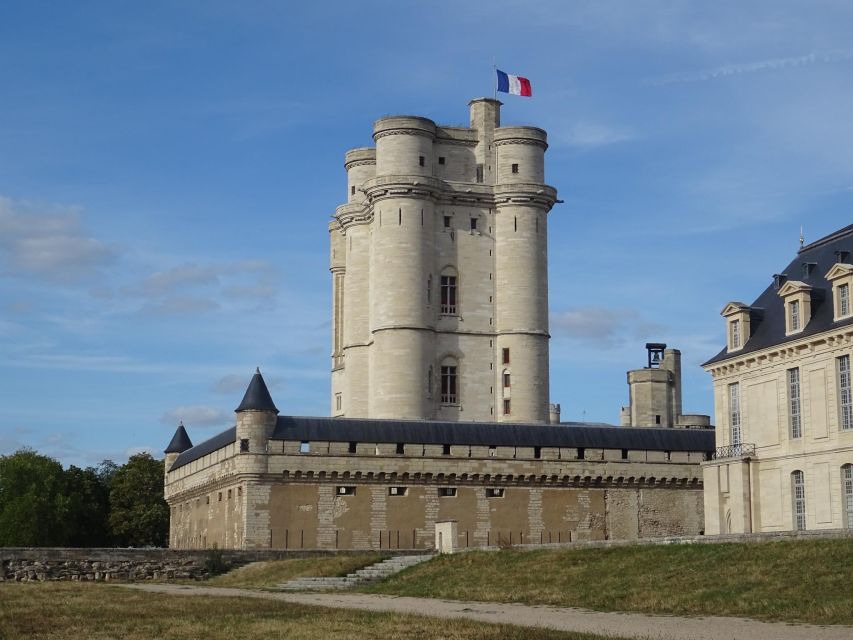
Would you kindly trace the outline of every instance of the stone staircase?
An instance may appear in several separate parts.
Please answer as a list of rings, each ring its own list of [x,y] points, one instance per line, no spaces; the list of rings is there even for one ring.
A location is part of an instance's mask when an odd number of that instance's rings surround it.
[[[297,578],[278,585],[279,589],[289,591],[346,589],[362,584],[383,579],[410,567],[429,560],[434,557],[434,554],[425,554],[421,555],[404,555],[388,558],[341,577],[307,577]]]

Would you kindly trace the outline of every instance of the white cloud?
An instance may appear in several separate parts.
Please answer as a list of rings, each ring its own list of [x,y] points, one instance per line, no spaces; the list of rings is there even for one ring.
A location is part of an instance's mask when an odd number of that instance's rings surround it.
[[[550,319],[553,334],[592,344],[598,348],[613,349],[623,345],[627,339],[648,339],[663,332],[666,328],[659,324],[643,320],[641,315],[637,310],[599,307],[595,306],[583,306],[564,311],[552,313]]]
[[[599,147],[628,141],[635,137],[633,133],[627,129],[589,122],[578,122],[562,135],[557,136],[558,142],[563,142],[570,146],[590,148]]]
[[[187,287],[203,285],[214,285],[219,283],[219,278],[216,271],[213,267],[202,267],[196,264],[189,263],[154,273],[146,277],[139,283],[125,287],[125,292],[150,297],[164,296]]]
[[[188,405],[177,407],[167,411],[161,416],[161,422],[165,424],[176,425],[182,421],[186,427],[205,427],[222,426],[233,423],[234,418],[233,412],[205,405]]]

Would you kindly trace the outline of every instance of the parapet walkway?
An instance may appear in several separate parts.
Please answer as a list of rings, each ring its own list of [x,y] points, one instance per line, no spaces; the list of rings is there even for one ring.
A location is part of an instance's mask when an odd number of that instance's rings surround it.
[[[445,619],[461,618],[527,627],[541,627],[565,631],[590,633],[628,638],[652,638],[662,640],[804,640],[850,640],[853,636],[853,626],[821,626],[763,622],[738,618],[657,616],[634,613],[599,612],[581,609],[513,604],[469,602],[367,594],[335,593],[282,593],[240,589],[157,584],[122,584],[127,588],[171,595],[245,597],[269,599],[305,605],[432,616]]]

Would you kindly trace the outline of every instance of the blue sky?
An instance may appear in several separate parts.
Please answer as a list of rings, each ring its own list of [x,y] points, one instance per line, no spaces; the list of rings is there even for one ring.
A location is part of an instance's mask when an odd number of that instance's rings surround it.
[[[712,413],[711,380],[697,365],[717,352],[725,334],[719,312],[728,300],[752,301],[795,253],[801,224],[809,242],[853,221],[853,45],[853,6],[848,2],[509,1],[459,2],[28,2],[0,4],[0,455],[26,445],[78,466],[147,450],[161,452],[181,418],[196,443],[227,426],[256,365],[262,368],[282,414],[328,415],[330,277],[327,270],[327,218],[347,196],[342,154],[350,147],[369,145],[372,120],[391,113],[415,113],[446,124],[467,123],[467,101],[492,92],[491,64],[531,79],[535,98],[504,98],[503,123],[540,125],[549,131],[546,177],[565,201],[550,216],[551,396],[563,406],[563,419],[616,422],[627,397],[625,370],[643,366],[645,341],[664,341],[684,352],[685,411]]]

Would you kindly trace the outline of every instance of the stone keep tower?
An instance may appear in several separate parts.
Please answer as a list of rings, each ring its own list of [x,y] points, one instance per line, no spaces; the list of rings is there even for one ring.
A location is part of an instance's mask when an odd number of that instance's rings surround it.
[[[549,419],[548,294],[547,281],[547,214],[557,199],[556,190],[544,184],[545,131],[534,127],[500,127],[500,101],[483,98],[470,102],[470,127],[445,127],[418,116],[390,116],[374,122],[375,148],[356,148],[346,153],[348,202],[338,207],[330,225],[333,290],[332,416],[547,423]]]

